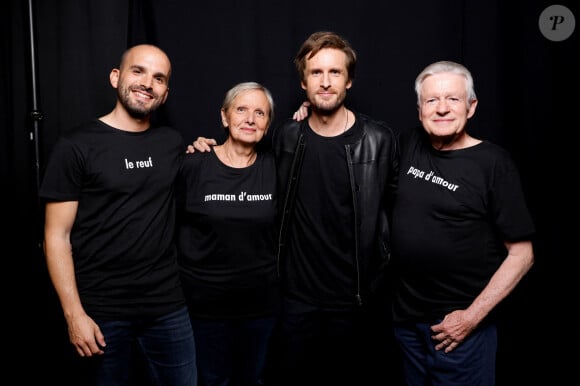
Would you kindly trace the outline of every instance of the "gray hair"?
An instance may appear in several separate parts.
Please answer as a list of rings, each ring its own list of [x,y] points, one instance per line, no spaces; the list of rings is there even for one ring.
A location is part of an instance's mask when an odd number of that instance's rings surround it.
[[[438,61],[427,66],[417,77],[415,81],[415,90],[417,97],[417,105],[420,106],[421,102],[421,88],[422,84],[426,78],[432,75],[442,73],[451,73],[463,76],[466,80],[466,86],[467,102],[469,105],[472,101],[477,99],[474,88],[474,83],[473,78],[469,70],[464,66],[458,63],[450,61]]]
[[[254,90],[258,90],[263,91],[268,101],[270,109],[269,114],[268,127],[273,120],[274,116],[274,100],[272,95],[270,91],[264,86],[259,83],[255,82],[243,82],[236,85],[229,90],[226,94],[222,104],[222,110],[227,111],[236,97],[240,94],[247,91]]]

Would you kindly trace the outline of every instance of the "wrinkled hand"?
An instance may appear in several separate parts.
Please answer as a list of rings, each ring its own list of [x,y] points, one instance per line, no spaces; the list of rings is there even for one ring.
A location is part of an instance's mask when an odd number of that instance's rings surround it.
[[[309,112],[310,102],[306,101],[304,101],[299,108],[293,115],[293,119],[297,121],[300,121],[308,117]]]
[[[190,145],[187,146],[186,154],[187,153],[194,153],[195,151],[196,150],[202,152],[207,152],[211,151],[211,147],[217,145],[216,139],[202,137],[200,136]]]
[[[449,353],[453,350],[477,327],[477,323],[471,320],[465,310],[456,310],[446,315],[442,321],[438,324],[431,326],[433,334],[431,337],[435,342],[435,349],[440,350],[444,349],[445,353]]]
[[[69,337],[70,341],[75,348],[78,354],[82,357],[90,357],[94,355],[101,355],[105,353],[103,349],[106,345],[105,339],[98,325],[87,315],[85,314],[81,316],[77,316],[67,320]]]

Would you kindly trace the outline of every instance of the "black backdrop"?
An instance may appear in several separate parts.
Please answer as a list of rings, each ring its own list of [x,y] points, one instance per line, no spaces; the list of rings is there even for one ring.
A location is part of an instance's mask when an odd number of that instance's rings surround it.
[[[473,73],[480,103],[468,129],[476,136],[496,142],[511,151],[519,166],[531,209],[537,224],[536,265],[508,300],[501,305],[503,314],[498,361],[498,385],[528,384],[544,376],[555,384],[573,374],[572,359],[564,351],[577,349],[580,335],[572,314],[578,304],[573,267],[578,254],[572,243],[572,230],[578,230],[572,217],[576,160],[572,159],[572,145],[579,122],[572,117],[578,98],[578,31],[559,43],[545,38],[539,30],[539,14],[552,3],[538,0],[524,1],[411,0],[405,1],[285,0],[208,1],[148,0],[80,0],[42,1],[11,0],[5,2],[0,65],[0,164],[3,198],[3,270],[6,290],[4,318],[11,322],[4,331],[4,340],[14,345],[4,352],[16,363],[51,369],[42,377],[65,385],[69,368],[69,348],[60,309],[47,277],[39,247],[42,217],[36,196],[37,180],[56,137],[79,122],[107,113],[113,107],[115,95],[108,82],[109,70],[118,64],[120,54],[127,46],[146,42],[160,45],[173,61],[169,100],[154,119],[176,126],[191,141],[199,135],[220,137],[219,107],[225,91],[239,81],[256,80],[268,86],[275,96],[277,122],[291,115],[304,97],[291,61],[300,44],[313,30],[334,30],[349,39],[359,55],[357,75],[346,104],[400,129],[418,124],[413,87],[414,78],[423,67],[436,60],[449,59],[464,63]],[[377,384],[393,384],[389,375],[378,371]],[[569,0],[557,2],[568,7],[577,18],[577,4]],[[35,100],[42,119],[31,118]],[[29,378],[35,373],[18,371],[15,376]]]

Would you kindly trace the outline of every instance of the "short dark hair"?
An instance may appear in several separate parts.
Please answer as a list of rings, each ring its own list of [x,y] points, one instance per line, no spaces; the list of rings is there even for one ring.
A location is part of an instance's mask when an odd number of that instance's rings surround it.
[[[306,67],[306,61],[318,53],[321,49],[330,48],[341,50],[346,54],[347,60],[347,68],[349,80],[353,80],[355,76],[355,70],[357,58],[356,53],[347,40],[334,32],[328,31],[318,31],[310,35],[304,42],[300,48],[294,60],[294,63],[297,69],[301,81],[303,81],[305,77],[304,71]]]

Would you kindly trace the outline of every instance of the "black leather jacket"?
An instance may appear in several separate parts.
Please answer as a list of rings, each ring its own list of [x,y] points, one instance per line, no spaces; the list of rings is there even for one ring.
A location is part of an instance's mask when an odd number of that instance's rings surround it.
[[[385,275],[386,267],[390,259],[390,211],[392,203],[392,196],[397,185],[399,162],[399,151],[396,138],[391,128],[362,114],[356,113],[357,123],[362,129],[354,142],[345,146],[345,152],[349,173],[354,209],[354,220],[353,229],[355,233],[356,252],[355,261],[356,266],[355,281],[357,285],[355,296],[359,304],[362,304],[362,298],[377,289]],[[281,218],[278,254],[278,268],[285,251],[285,243],[289,220],[294,209],[296,188],[300,173],[304,151],[307,145],[304,141],[303,130],[306,120],[300,122],[290,119],[273,132],[272,143],[277,165],[277,179]]]

